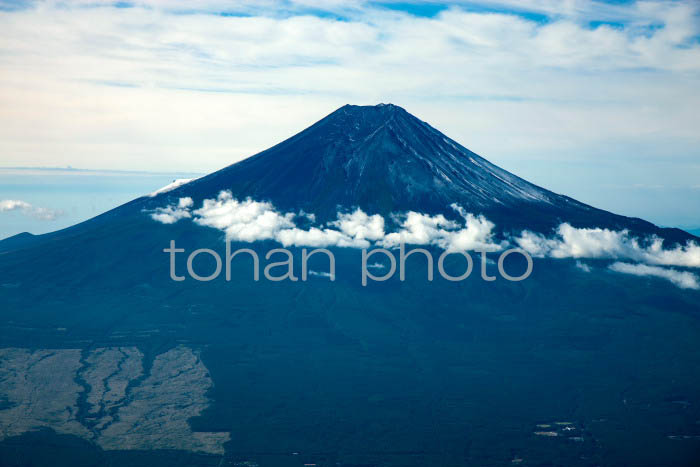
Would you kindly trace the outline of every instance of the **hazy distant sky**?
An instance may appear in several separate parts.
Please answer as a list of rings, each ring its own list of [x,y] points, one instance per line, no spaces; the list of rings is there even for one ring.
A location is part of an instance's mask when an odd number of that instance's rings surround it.
[[[146,195],[170,183],[176,178],[196,178],[202,174],[70,170],[52,169],[8,169],[0,168],[0,239],[24,232],[39,234],[62,229],[86,220],[136,198]]]
[[[369,104],[392,101],[488,159],[540,185],[623,214],[640,216],[665,225],[700,226],[700,1],[603,2],[544,0],[514,0],[440,3],[320,1],[169,1],[105,2],[97,0],[62,2],[0,1],[0,166],[68,166],[103,169],[208,172],[229,164],[281,141],[346,103]]]

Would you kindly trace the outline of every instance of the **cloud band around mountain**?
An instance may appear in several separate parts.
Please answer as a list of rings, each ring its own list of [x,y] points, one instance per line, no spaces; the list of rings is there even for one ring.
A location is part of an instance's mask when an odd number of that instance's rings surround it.
[[[645,239],[633,238],[627,230],[618,231],[600,228],[578,228],[563,222],[551,237],[525,230],[517,237],[499,240],[495,236],[495,224],[483,216],[469,213],[457,204],[450,205],[462,218],[461,222],[450,220],[441,214],[431,215],[412,211],[395,216],[399,221],[398,230],[387,233],[385,219],[379,214],[368,214],[358,208],[351,212],[338,212],[336,220],[322,225],[303,228],[296,224],[299,218],[314,222],[315,216],[305,213],[280,212],[269,202],[256,201],[249,198],[238,200],[228,191],[221,191],[216,199],[205,199],[200,208],[194,209],[194,202],[190,197],[180,198],[177,203],[152,211],[151,218],[167,225],[188,218],[197,224],[222,230],[229,241],[252,242],[263,240],[274,240],[286,247],[294,246],[367,248],[374,246],[393,248],[402,244],[435,246],[450,251],[500,251],[513,246],[521,248],[533,256],[547,258],[605,259],[618,261],[608,268],[614,272],[665,279],[682,288],[697,289],[700,282],[694,273],[661,267],[670,266],[700,268],[700,245],[692,242],[669,249],[663,248],[663,239],[655,236]],[[579,269],[590,272],[590,266],[577,262]],[[632,261],[637,264],[621,262]]]
[[[237,200],[227,191],[222,191],[216,199],[204,199],[201,208],[192,210],[192,198],[180,198],[176,204],[156,209],[150,216],[158,222],[169,224],[185,218],[192,218],[195,223],[224,231],[228,241],[252,242],[260,240],[276,240],[284,246],[341,247],[367,248],[373,245],[385,247],[395,247],[401,244],[431,245],[454,251],[469,250],[499,251],[504,245],[495,241],[493,229],[495,225],[484,217],[467,213],[455,203],[451,206],[463,217],[463,223],[449,220],[442,215],[431,215],[410,211],[404,215],[397,231],[386,233],[385,228],[385,219],[379,214],[370,215],[358,208],[349,213],[338,212],[336,220],[325,225],[300,228],[294,220],[299,217],[315,218],[307,214],[281,213],[270,202],[261,202],[250,199]]]
[[[670,249],[663,249],[663,239],[654,236],[643,242],[631,236],[627,230],[616,231],[602,228],[576,228],[567,223],[562,223],[558,228],[554,237],[548,238],[541,234],[528,231],[523,231],[520,236],[514,239],[517,245],[536,257],[622,259],[657,265],[668,266],[700,267],[700,245],[693,242]]]

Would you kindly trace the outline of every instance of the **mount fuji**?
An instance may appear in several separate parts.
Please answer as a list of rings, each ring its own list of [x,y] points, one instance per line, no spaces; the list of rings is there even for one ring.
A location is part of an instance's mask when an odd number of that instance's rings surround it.
[[[183,197],[193,198],[195,205],[217,196],[221,191],[229,191],[234,198],[271,202],[278,209],[313,213],[320,223],[333,221],[339,211],[359,208],[370,214],[380,214],[391,221],[392,214],[412,211],[434,215],[442,214],[449,219],[460,218],[451,205],[456,203],[467,212],[483,215],[495,223],[497,231],[513,233],[525,229],[547,234],[564,222],[573,226],[624,230],[639,235],[656,235],[670,242],[682,242],[697,238],[679,229],[660,228],[644,220],[613,214],[539,187],[489,162],[396,105],[380,104],[375,106],[345,105],[300,133],[256,155],[186,184],[138,199],[77,226],[42,237],[52,239],[87,231],[105,222],[123,221],[126,217],[138,217]],[[0,241],[0,251],[40,240],[25,234]]]
[[[396,105],[344,106],[305,130],[267,150],[204,177],[156,191],[70,228],[44,235],[23,234],[0,241],[0,464],[71,465],[387,466],[538,465],[691,465],[698,460],[700,432],[700,352],[700,292],[693,286],[697,238],[685,232],[604,211],[534,185],[490,163]],[[321,238],[338,238],[385,247],[391,235],[409,233],[425,248],[439,250],[459,232],[491,243],[537,247],[532,275],[522,282],[425,280],[425,262],[417,255],[406,261],[406,281],[395,277],[363,287],[359,280],[359,249],[326,242],[338,259],[335,282],[322,274],[328,263],[311,261],[309,281],[253,281],[250,261],[233,261],[230,279],[171,281],[165,249],[172,239],[187,252],[203,247],[223,253],[224,241],[264,254],[288,240],[293,253]],[[450,257],[446,269],[464,267],[455,257]],[[201,270],[214,267],[202,255]]]
[[[626,228],[638,233],[657,233],[674,240],[689,238],[684,232],[671,229],[662,230],[642,220],[615,215],[536,186],[494,165],[396,105],[380,104],[376,106],[344,106],[297,135],[255,156],[211,174],[172,192],[170,196],[191,196],[196,202],[222,190],[230,190],[234,196],[266,200],[283,209],[302,209],[320,216],[320,220],[333,220],[339,207],[358,207],[369,213],[387,214],[409,211],[455,216],[449,206],[455,202],[469,212],[483,214],[500,226],[546,231],[565,221],[580,227]]]

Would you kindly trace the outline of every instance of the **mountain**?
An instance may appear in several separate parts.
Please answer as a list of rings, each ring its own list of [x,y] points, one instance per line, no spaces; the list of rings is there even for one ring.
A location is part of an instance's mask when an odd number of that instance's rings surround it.
[[[259,201],[269,201],[280,210],[313,212],[319,222],[334,221],[338,211],[360,208],[370,214],[380,214],[390,220],[393,214],[412,211],[430,214],[442,214],[451,219],[459,218],[450,205],[455,202],[471,213],[485,215],[502,232],[514,233],[527,229],[547,234],[564,221],[578,227],[599,227],[617,230],[627,229],[634,234],[643,235],[655,234],[671,242],[684,242],[695,237],[679,229],[661,228],[643,220],[613,214],[537,186],[489,162],[396,105],[381,104],[374,106],[345,105],[300,133],[254,156],[169,191],[153,196],[143,197],[78,226],[43,238],[53,238],[88,230],[104,221],[127,216],[138,216],[183,197],[191,197],[198,205],[205,199],[214,199],[221,190],[228,190],[240,200],[249,197]],[[0,251],[29,244],[43,237],[33,239],[13,237],[0,242]]]
[[[700,352],[700,291],[678,287],[664,278],[621,274],[608,267],[615,260],[535,258],[531,277],[521,282],[480,280],[479,262],[465,281],[426,280],[425,262],[417,255],[406,262],[406,278],[360,285],[360,250],[332,247],[337,262],[335,282],[323,275],[327,262],[312,262],[308,281],[253,281],[250,260],[232,261],[230,279],[171,281],[167,248],[171,239],[188,252],[203,247],[224,254],[223,232],[185,219],[167,224],[154,221],[151,214],[188,196],[195,207],[228,189],[235,198],[268,202],[281,212],[314,214],[319,225],[357,207],[388,220],[409,210],[457,219],[452,203],[493,220],[502,235],[528,228],[548,235],[562,221],[580,227],[608,227],[683,242],[692,235],[603,211],[536,186],[489,163],[397,106],[345,106],[293,137],[253,157],[166,192],[140,198],[73,227],[45,235],[22,235],[0,242],[0,465],[100,465],[357,466],[570,465],[694,465],[700,433]],[[280,244],[271,239],[234,243],[233,248],[251,248],[261,257]],[[444,264],[449,271],[465,265],[452,255]],[[670,277],[687,271],[656,268],[650,271]],[[197,268],[214,267],[203,254]],[[494,274],[496,256],[485,266]],[[181,255],[177,268],[187,270]]]
[[[376,106],[344,106],[300,133],[269,149],[168,193],[167,198],[189,196],[197,202],[212,197],[221,190],[230,190],[235,197],[270,201],[280,209],[312,212],[322,221],[333,221],[339,208],[359,207],[368,213],[377,213],[385,216],[410,210],[432,214],[442,213],[449,218],[457,217],[450,205],[456,202],[469,212],[482,214],[507,229],[530,229],[546,233],[564,221],[579,227],[598,227],[624,229],[643,234],[656,233],[672,241],[688,239],[687,234],[676,229],[660,229],[642,220],[612,214],[532,184],[489,162],[396,105],[380,104]],[[156,207],[162,199],[156,197],[147,204]]]

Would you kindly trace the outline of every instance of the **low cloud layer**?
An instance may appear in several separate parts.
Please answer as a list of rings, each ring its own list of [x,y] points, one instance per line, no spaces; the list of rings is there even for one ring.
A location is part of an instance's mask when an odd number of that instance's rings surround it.
[[[54,220],[58,217],[63,214],[63,211],[34,206],[26,201],[18,200],[12,200],[9,199],[5,200],[0,200],[0,212],[19,211],[28,216],[41,220],[45,220],[49,221]]]
[[[338,212],[336,220],[325,224],[308,226],[316,221],[312,213],[279,212],[270,202],[261,202],[250,199],[238,200],[228,191],[222,191],[217,198],[204,200],[200,208],[195,209],[192,198],[180,198],[176,204],[157,209],[149,214],[153,219],[164,224],[171,224],[187,218],[200,225],[216,228],[224,232],[227,240],[245,242],[272,240],[286,246],[369,248],[371,246],[394,248],[401,244],[434,246],[451,251],[501,251],[507,248],[519,247],[536,257],[617,260],[610,268],[616,272],[665,278],[681,288],[697,289],[699,279],[692,273],[666,268],[660,266],[700,267],[700,245],[692,242],[669,249],[664,248],[663,239],[656,237],[644,239],[635,238],[626,230],[617,231],[599,228],[577,228],[563,222],[552,236],[526,231],[513,238],[500,240],[495,237],[495,225],[483,216],[469,213],[456,203],[451,206],[461,217],[461,221],[451,220],[440,214],[432,215],[411,211],[391,216],[398,224],[397,231],[387,232],[386,220],[380,215],[366,213],[358,208],[351,212]],[[577,260],[576,267],[589,273],[593,268]]]
[[[192,218],[195,223],[224,231],[228,240],[250,242],[261,240],[275,240],[286,247],[293,246],[326,247],[330,246],[364,248],[374,245],[386,247],[395,247],[402,243],[417,245],[431,245],[450,250],[475,250],[498,251],[503,247],[493,239],[494,224],[483,217],[467,213],[458,205],[451,206],[463,217],[464,222],[451,221],[440,215],[433,216],[412,211],[400,216],[400,230],[388,234],[385,230],[385,219],[379,214],[370,215],[358,209],[348,213],[338,213],[336,220],[326,224],[304,228],[297,225],[299,219],[313,221],[315,216],[304,213],[285,213],[278,211],[270,202],[259,202],[251,199],[237,200],[227,191],[222,191],[216,199],[205,199],[199,209],[192,209],[193,203],[192,198],[180,198],[178,204],[156,209],[150,216],[155,220],[168,225],[185,218]]]
[[[660,266],[700,267],[700,245],[692,242],[669,249],[663,249],[663,239],[654,236],[644,240],[632,237],[627,230],[617,231],[599,228],[577,228],[563,222],[558,228],[555,236],[548,238],[541,234],[525,231],[514,240],[517,245],[536,257],[569,258],[594,258],[631,261],[636,263],[617,261],[608,267],[616,272],[641,276],[650,276],[665,279],[681,288],[692,289],[700,288],[698,278],[694,273]],[[587,273],[593,268],[577,260],[576,266]]]
[[[665,279],[671,282],[681,288],[696,289],[700,289],[700,284],[696,275],[689,272],[655,266],[651,266],[643,264],[634,264],[622,262],[616,262],[608,267],[613,271],[626,274],[630,274],[638,276],[650,276]]]
[[[700,245],[690,242],[683,246],[678,246],[672,249],[663,249],[663,238],[653,237],[644,242],[631,236],[627,230],[617,231],[599,228],[576,228],[567,223],[563,223],[558,228],[555,236],[548,238],[541,234],[525,231],[514,240],[517,245],[536,257],[622,259],[658,265],[692,267],[700,267]]]
[[[469,250],[496,251],[501,249],[502,245],[494,242],[493,235],[494,224],[482,216],[476,216],[467,212],[460,206],[452,203],[451,207],[461,215],[464,220],[464,224],[448,220],[442,215],[432,216],[411,211],[407,213],[405,219],[401,224],[401,230],[386,235],[380,243],[385,247],[395,247],[401,244],[430,245],[438,246],[444,249],[456,251]]]

